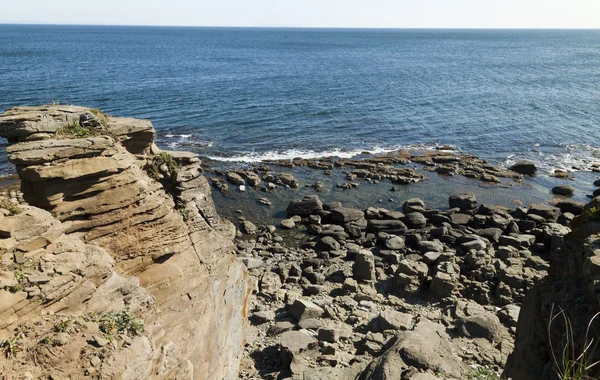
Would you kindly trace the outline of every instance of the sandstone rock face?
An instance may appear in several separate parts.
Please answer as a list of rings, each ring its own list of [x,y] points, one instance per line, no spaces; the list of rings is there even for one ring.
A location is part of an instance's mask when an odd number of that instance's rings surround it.
[[[130,355],[139,357],[137,364],[150,372],[141,377],[126,369],[135,361],[123,360],[125,353],[110,365],[111,376],[127,379],[140,378],[236,378],[243,343],[249,288],[245,266],[233,257],[231,240],[235,234],[234,226],[218,216],[210,195],[210,187],[194,154],[160,152],[153,144],[154,130],[150,121],[110,117],[88,108],[71,106],[15,107],[0,116],[0,136],[7,138],[9,160],[17,166],[25,199],[32,207],[22,214],[11,218],[12,228],[8,239],[0,239],[0,247],[9,251],[35,252],[51,249],[54,256],[56,241],[68,240],[82,256],[74,274],[60,269],[57,279],[52,275],[48,283],[40,286],[40,296],[28,294],[14,305],[19,296],[11,295],[11,306],[3,311],[0,328],[9,328],[27,314],[61,305],[61,312],[83,313],[82,306],[70,308],[78,300],[99,298],[112,301],[108,304],[84,307],[96,311],[123,306],[123,295],[112,284],[109,290],[117,295],[110,299],[101,292],[103,284],[112,283],[110,279],[130,275],[137,293],[146,294],[148,312],[144,316],[147,325],[152,325],[149,336],[130,345]],[[50,305],[34,299],[42,296],[55,301]]]

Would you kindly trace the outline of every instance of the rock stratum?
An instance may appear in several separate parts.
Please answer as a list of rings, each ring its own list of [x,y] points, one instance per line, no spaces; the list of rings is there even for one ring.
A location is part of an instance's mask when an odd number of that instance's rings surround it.
[[[0,362],[0,377],[66,379],[87,376],[103,379],[236,379],[243,346],[250,286],[245,266],[233,254],[234,225],[218,216],[211,198],[209,186],[195,155],[181,152],[162,152],[153,143],[155,132],[150,121],[108,116],[96,110],[83,107],[53,106],[11,108],[0,116],[0,135],[8,140],[7,154],[20,176],[24,204],[0,203],[0,340],[3,352]]]

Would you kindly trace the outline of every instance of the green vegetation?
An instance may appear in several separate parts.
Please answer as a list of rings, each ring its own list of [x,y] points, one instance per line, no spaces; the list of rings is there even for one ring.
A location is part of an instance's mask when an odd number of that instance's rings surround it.
[[[161,152],[153,157],[152,161],[147,165],[146,170],[148,174],[152,179],[156,180],[160,180],[160,172],[165,170],[159,169],[164,165],[170,176],[174,176],[179,168],[179,165],[171,155],[165,152]]]
[[[21,339],[25,333],[33,329],[30,325],[24,324],[17,328],[15,334],[11,339],[0,341],[0,348],[7,359],[12,358],[16,356],[18,352],[22,351],[24,345]]]
[[[70,325],[70,321],[68,320],[64,320],[54,325],[54,331],[58,333],[66,332],[68,328]]]
[[[98,131],[91,126],[81,126],[79,121],[75,121],[70,124],[66,126],[58,128],[56,132],[58,136],[70,138],[83,138],[96,136],[99,134]]]
[[[116,334],[121,334],[140,335],[144,330],[144,324],[143,320],[137,319],[128,311],[125,310],[120,312],[105,312],[95,319],[99,324],[100,330],[108,336],[113,336]]]
[[[486,367],[480,367],[467,374],[466,379],[469,380],[500,380],[500,378],[496,372]]]
[[[180,212],[182,216],[184,221],[187,221],[189,218],[189,213],[187,209],[186,210],[186,205],[184,202],[180,201],[178,201],[176,205],[176,209]]]
[[[15,204],[11,202],[7,199],[3,198],[4,199],[0,199],[0,208],[3,209],[10,211],[10,215],[16,215],[22,212],[22,209],[21,209]]]
[[[591,372],[600,362],[600,361],[593,362],[593,356],[599,343],[594,338],[590,338],[589,333],[594,320],[600,315],[600,312],[594,315],[588,323],[584,341],[580,349],[575,341],[573,327],[570,320],[563,309],[554,314],[554,306],[551,311],[551,317],[548,326],[548,336],[552,358],[556,367],[558,377],[562,380],[592,380],[596,379]],[[557,354],[552,343],[552,326],[555,320],[561,318],[565,326],[564,336],[566,340],[562,351]]]
[[[13,275],[14,278],[17,282],[17,284],[8,286],[5,286],[4,289],[12,293],[15,293],[19,291],[23,288],[23,285],[26,281],[25,274],[23,271],[19,270],[15,270],[14,274]]]
[[[95,108],[89,110],[91,112],[95,115],[96,119],[99,123],[101,125],[102,129],[107,129],[108,125],[108,123],[109,115],[100,111],[99,109]]]

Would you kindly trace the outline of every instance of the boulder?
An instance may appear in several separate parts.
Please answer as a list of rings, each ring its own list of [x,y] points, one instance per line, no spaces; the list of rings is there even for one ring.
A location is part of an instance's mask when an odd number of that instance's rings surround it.
[[[574,187],[567,185],[559,185],[561,186],[556,186],[552,188],[552,193],[559,195],[569,196],[574,194],[575,190]]]
[[[407,232],[408,228],[402,221],[398,220],[369,220],[367,228],[368,231],[374,233],[385,232],[389,234],[403,235]]]
[[[396,311],[392,310],[383,310],[378,317],[379,323],[382,330],[409,330],[412,326],[413,316],[409,314]]]
[[[537,203],[539,204],[532,204],[529,208],[528,215],[536,215],[541,217],[547,220],[557,220],[561,213],[559,208],[553,206]]]
[[[465,211],[470,211],[476,209],[478,205],[477,199],[474,194],[455,194],[449,197],[449,208],[457,208],[464,212]]]
[[[234,185],[238,186],[245,185],[245,182],[243,178],[238,174],[235,172],[231,171],[226,173],[227,180]]]
[[[518,162],[510,167],[509,169],[517,173],[522,174],[529,175],[533,175],[537,172],[537,168],[536,166],[533,162],[524,160]]]
[[[252,222],[248,221],[242,221],[240,224],[240,228],[242,233],[249,235],[256,235],[258,232],[258,228]]]
[[[357,254],[353,268],[353,277],[358,281],[372,282],[375,281],[375,268],[374,257],[371,252],[366,250],[362,250]]]
[[[403,219],[404,223],[406,224],[408,228],[420,229],[425,227],[427,223],[427,220],[423,214],[419,212],[413,212],[406,214],[406,215]]]
[[[340,249],[340,245],[337,240],[330,236],[324,236],[317,244],[316,248],[319,250],[324,251],[336,251]]]
[[[277,175],[278,180],[285,185],[290,187],[293,188],[298,188],[299,184],[297,180],[292,174],[288,173],[281,173]]]
[[[335,209],[331,211],[331,219],[336,222],[343,224],[354,221],[357,221],[364,218],[364,212],[361,210],[349,208],[341,207]]]
[[[307,216],[320,213],[323,209],[323,204],[317,195],[305,196],[302,200],[295,200],[291,201],[287,208],[287,215],[291,217],[295,215],[303,216]]]
[[[299,321],[306,319],[313,318],[318,318],[322,316],[324,312],[322,308],[310,301],[303,299],[296,299],[290,307],[288,311],[291,315]]]
[[[488,312],[459,319],[456,324],[458,332],[463,336],[470,338],[485,338],[492,342],[498,342],[501,338],[501,332],[502,328],[499,320],[497,316]]]
[[[361,380],[374,379],[401,379],[403,374],[410,368],[416,368],[420,370],[443,373],[447,376],[462,379],[468,370],[461,360],[455,356],[445,329],[442,325],[425,320],[417,324],[414,329],[400,332],[393,340],[386,351],[379,357],[373,360],[360,377]]]

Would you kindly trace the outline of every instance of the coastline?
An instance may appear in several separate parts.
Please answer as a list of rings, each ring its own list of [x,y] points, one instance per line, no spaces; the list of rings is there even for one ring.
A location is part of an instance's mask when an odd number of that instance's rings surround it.
[[[453,150],[389,152],[380,156],[364,152],[359,159],[340,158],[300,159],[265,162],[244,168],[220,167],[189,152],[163,151],[154,144],[155,131],[149,120],[112,117],[92,108],[56,105],[15,108],[0,116],[0,134],[9,138],[8,156],[19,169],[22,190],[0,191],[0,247],[9,254],[3,256],[0,295],[8,307],[0,333],[2,346],[8,353],[0,361],[12,373],[19,373],[33,362],[19,351],[36,352],[57,367],[56,354],[46,354],[43,345],[50,343],[62,355],[70,351],[81,353],[66,370],[75,375],[116,374],[125,378],[292,378],[356,380],[386,376],[416,380],[462,379],[479,374],[495,380],[502,374],[518,379],[554,373],[540,339],[527,340],[532,313],[542,312],[547,324],[549,304],[571,305],[578,335],[585,331],[580,324],[597,305],[594,294],[599,265],[600,197],[588,203],[576,199],[600,195],[597,173],[585,191],[570,185],[584,178],[558,171],[555,177],[536,176],[536,166],[527,161],[505,168]],[[549,289],[562,281],[587,300],[574,306],[568,294],[539,293],[538,289]],[[535,351],[536,368],[523,367],[522,355]],[[124,327],[107,328],[106,319],[125,318]],[[33,360],[34,372],[47,375],[48,367]],[[14,188],[20,182],[14,178],[3,181]],[[209,368],[211,375],[195,372],[194,368]],[[540,186],[536,178],[552,182],[552,186]],[[35,328],[21,322],[26,318],[36,321]],[[155,365],[162,369],[158,375],[149,372]],[[128,372],[133,361],[136,373]]]

